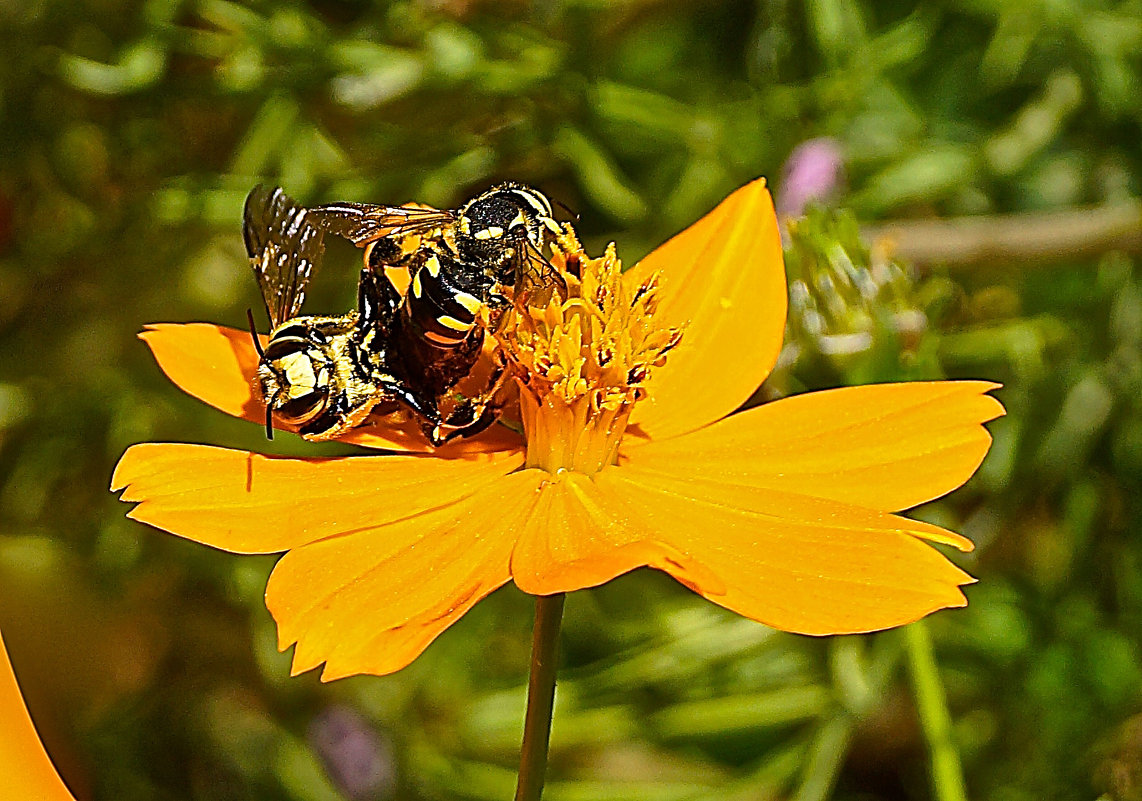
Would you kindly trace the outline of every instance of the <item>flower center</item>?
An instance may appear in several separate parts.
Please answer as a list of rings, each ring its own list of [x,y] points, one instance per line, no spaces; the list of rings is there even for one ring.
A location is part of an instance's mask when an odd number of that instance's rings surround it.
[[[626,283],[612,242],[600,258],[588,258],[569,224],[552,246],[552,264],[559,276],[553,282],[567,287],[536,287],[522,294],[504,316],[496,332],[520,389],[520,408],[527,448],[527,466],[542,468],[554,473],[565,469],[592,475],[615,461],[618,445],[635,402],[644,394],[643,388],[654,368],[664,365],[666,355],[680,340],[683,331],[654,323],[658,288],[657,274],[635,288]]]

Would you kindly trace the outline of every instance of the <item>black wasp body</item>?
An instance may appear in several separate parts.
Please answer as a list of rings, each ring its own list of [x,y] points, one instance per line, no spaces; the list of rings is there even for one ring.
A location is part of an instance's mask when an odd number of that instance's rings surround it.
[[[540,191],[515,183],[504,183],[487,190],[455,210],[340,203],[313,208],[314,223],[365,248],[365,266],[377,273],[396,267],[407,267],[411,280],[405,307],[420,336],[443,348],[458,346],[476,325],[481,310],[492,315],[509,305],[510,294],[523,288],[523,284],[542,285],[559,279],[542,252],[548,237],[562,230],[554,220],[550,201]]]
[[[407,269],[410,279],[408,289],[391,322],[389,337],[393,359],[408,387],[421,398],[433,398],[439,425],[428,432],[433,440],[474,433],[495,421],[495,400],[503,375],[502,363],[495,366],[484,389],[476,397],[449,397],[457,383],[470,374],[480,356],[485,332],[519,292],[556,288],[560,279],[542,252],[549,236],[560,233],[549,200],[537,190],[515,183],[505,183],[487,190],[454,211],[340,202],[312,209],[314,224],[364,247],[365,272],[381,276],[395,268]]]
[[[482,391],[473,397],[459,396],[454,387],[472,373],[481,353],[486,328],[520,290],[552,285],[555,272],[541,252],[549,235],[559,231],[550,203],[540,192],[518,184],[503,184],[484,192],[455,211],[338,202],[306,211],[279,190],[254,189],[246,200],[245,241],[272,324],[269,342],[262,354],[257,377],[267,408],[267,432],[272,416],[309,439],[329,439],[361,424],[375,407],[397,401],[416,413],[427,437],[435,444],[483,430],[498,415],[495,399],[503,379],[503,363],[496,363]],[[323,255],[323,233],[340,235],[365,248],[356,310],[337,318],[299,315],[309,277]],[[406,295],[399,294],[387,276],[392,269],[407,269],[410,279]]]
[[[259,185],[247,197],[244,216],[244,240],[272,326],[264,350],[254,337],[261,356],[256,378],[267,409],[267,435],[271,435],[273,419],[313,441],[333,438],[362,423],[376,405],[399,401],[419,411],[420,399],[413,395],[391,366],[390,343],[392,324],[401,297],[384,277],[363,270],[358,285],[357,309],[341,316],[299,315],[308,282],[324,251],[323,230],[312,225],[307,212],[279,189],[268,190]]]

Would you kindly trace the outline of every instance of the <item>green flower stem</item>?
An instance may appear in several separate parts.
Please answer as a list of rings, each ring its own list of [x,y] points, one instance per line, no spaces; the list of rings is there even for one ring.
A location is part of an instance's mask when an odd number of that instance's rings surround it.
[[[528,690],[528,697],[520,764],[515,801],[539,801],[543,789],[548,753],[557,670],[556,656],[565,595],[560,593],[548,596],[536,596],[536,609]]]
[[[930,632],[923,620],[904,627],[909,668],[921,722],[931,755],[933,788],[936,801],[967,801],[961,762],[953,737],[951,719],[947,706],[946,697],[934,657]]]

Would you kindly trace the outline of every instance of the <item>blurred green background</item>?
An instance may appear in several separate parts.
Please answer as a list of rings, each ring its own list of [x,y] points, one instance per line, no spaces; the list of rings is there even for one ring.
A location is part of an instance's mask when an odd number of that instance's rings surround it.
[[[912,668],[929,634],[952,723],[941,766],[960,764],[971,799],[1142,799],[1142,280],[1137,269],[1142,163],[1142,3],[1104,0],[757,0],[570,0],[238,3],[225,0],[0,0],[0,626],[48,746],[80,799],[509,799],[514,787],[532,613],[530,599],[509,587],[479,605],[401,674],[320,684],[313,673],[291,680],[261,596],[273,558],[229,557],[129,522],[106,484],[124,447],[143,440],[193,441],[296,454],[313,448],[212,411],[169,385],[135,335],[144,322],[206,320],[238,326],[258,300],[239,239],[242,198],[256,181],[279,182],[304,203],[345,199],[450,205],[505,177],[533,183],[580,214],[579,229],[592,249],[615,237],[628,265],[753,176],[769,175],[782,209],[797,216],[811,197],[824,204],[790,226],[791,336],[765,397],[844,383],[946,376],[998,379],[1009,416],[991,425],[996,445],[977,477],[950,500],[917,512],[972,536],[978,550],[953,557],[978,578],[967,609],[935,615],[923,628],[835,640],[789,636],[733,616],[648,570],[569,597],[548,791],[549,800],[948,799],[955,781],[931,782],[931,728],[921,725]],[[308,308],[338,313],[351,305],[354,252],[332,247]],[[974,219],[933,230],[924,221]]]

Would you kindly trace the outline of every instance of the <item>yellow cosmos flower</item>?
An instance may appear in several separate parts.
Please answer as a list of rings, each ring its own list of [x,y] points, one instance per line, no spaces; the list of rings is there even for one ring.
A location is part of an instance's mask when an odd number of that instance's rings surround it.
[[[481,598],[510,581],[529,594],[548,595],[595,586],[641,566],[660,569],[715,603],[778,629],[816,635],[870,631],[907,623],[941,608],[965,605],[960,586],[973,580],[924,541],[970,550],[971,542],[950,531],[896,514],[959,487],[977,469],[991,442],[982,424],[1004,413],[986,381],[885,384],[807,393],[734,414],[768,375],[781,347],[786,308],[785,278],[776,216],[763,180],[735,191],[712,212],[624,274],[612,248],[596,260],[583,253],[570,231],[555,245],[553,261],[568,274],[569,297],[513,308],[496,335],[516,377],[523,436],[503,426],[432,452],[413,427],[383,420],[349,433],[342,441],[407,453],[315,459],[282,458],[191,444],[141,444],[126,451],[111,480],[137,520],[214,547],[240,553],[286,552],[273,571],[265,595],[284,649],[295,643],[294,673],[325,664],[322,678],[389,673],[406,665]],[[151,326],[142,336],[177,386],[224,411],[263,424],[265,411],[251,388],[258,357],[245,331],[196,324]]]
[[[34,799],[38,801],[75,801],[57,773],[39,738],[24,702],[3,642],[0,636],[0,733],[0,799]]]

